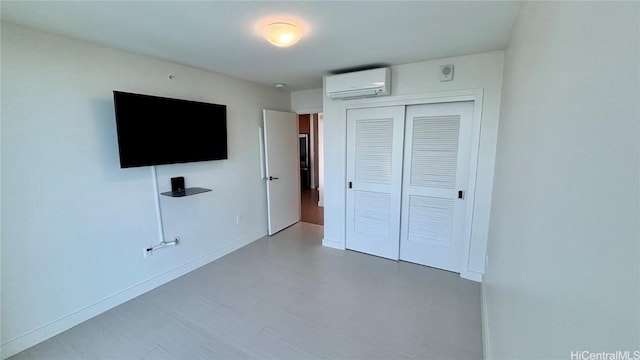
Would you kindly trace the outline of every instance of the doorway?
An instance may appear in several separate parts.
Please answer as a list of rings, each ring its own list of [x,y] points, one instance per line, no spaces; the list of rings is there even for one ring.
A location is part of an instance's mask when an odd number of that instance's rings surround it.
[[[320,138],[322,130],[321,113],[298,114],[298,116],[300,172],[301,210],[301,221],[320,225],[324,225],[324,209],[322,206],[321,188],[322,178],[322,142]]]

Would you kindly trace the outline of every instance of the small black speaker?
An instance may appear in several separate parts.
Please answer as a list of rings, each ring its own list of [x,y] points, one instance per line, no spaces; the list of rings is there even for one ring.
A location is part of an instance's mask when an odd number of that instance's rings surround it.
[[[184,177],[173,177],[175,178],[171,178],[171,186],[172,192],[184,192],[185,190],[185,184]]]

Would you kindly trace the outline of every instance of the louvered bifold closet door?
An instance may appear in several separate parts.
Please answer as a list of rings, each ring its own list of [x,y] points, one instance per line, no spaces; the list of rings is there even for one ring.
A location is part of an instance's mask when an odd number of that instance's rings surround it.
[[[400,213],[403,139],[404,133],[404,106],[347,110],[347,187],[346,248],[374,255],[397,260],[399,255]]]
[[[468,181],[473,110],[473,101],[409,106],[406,111],[406,119],[402,199],[400,259],[447,270],[459,272],[461,267],[463,237],[465,225],[465,206],[467,202],[464,197]]]

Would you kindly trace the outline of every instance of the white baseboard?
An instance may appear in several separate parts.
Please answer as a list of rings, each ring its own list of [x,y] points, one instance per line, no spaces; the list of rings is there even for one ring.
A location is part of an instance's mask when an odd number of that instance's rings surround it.
[[[489,334],[488,317],[486,301],[486,291],[485,284],[481,284],[481,317],[482,331],[483,351],[483,355],[485,360],[491,359],[491,355],[489,343]]]
[[[323,246],[337,249],[341,250],[345,250],[345,247],[343,242],[332,240],[325,238],[322,240],[322,244]]]
[[[324,207],[324,202],[322,201],[318,201],[318,207]]]
[[[0,358],[4,359],[16,354],[75,326],[127,301],[143,294],[155,288],[190,272],[219,258],[259,239],[267,234],[259,232],[254,233],[244,236],[218,249],[196,258],[154,277],[139,283],[88,306],[10,340],[0,345],[2,352]]]

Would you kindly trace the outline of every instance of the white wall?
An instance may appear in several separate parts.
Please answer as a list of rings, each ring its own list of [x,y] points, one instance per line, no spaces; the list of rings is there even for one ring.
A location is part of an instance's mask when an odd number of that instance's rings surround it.
[[[3,244],[2,235],[2,204],[2,175],[2,148],[3,150],[2,141],[2,117],[0,111],[0,262],[2,257],[2,242]],[[1,324],[3,323],[1,308],[2,310],[2,264],[0,263],[0,359],[2,359],[4,352],[2,344],[2,328]],[[0,108],[1,110],[2,98],[2,86],[0,86]],[[0,85],[1,83],[1,73],[0,71]],[[0,46],[0,57],[2,51]],[[0,39],[1,37],[1,30],[0,32]]]
[[[421,62],[391,67],[392,96],[420,94],[430,94],[456,90],[483,89],[484,93],[480,139],[475,202],[473,220],[474,228],[467,270],[479,279],[484,270],[484,262],[493,176],[502,77],[503,51]],[[325,220],[324,245],[343,249],[345,245],[346,159],[346,116],[345,105],[359,100],[342,101],[330,99],[324,96],[324,136],[325,166],[324,170],[325,184],[324,202],[325,208]],[[454,80],[449,82],[439,82],[440,65],[455,64]],[[379,101],[388,101],[390,97],[381,97]]]
[[[291,92],[291,107],[292,111],[301,114],[306,114],[317,113],[322,111],[323,102],[323,91],[320,87],[319,89],[315,89],[298,91]]]
[[[523,4],[506,52],[502,103],[489,243],[489,261],[483,284],[485,337],[487,358],[506,359],[571,359],[571,351],[612,352],[618,350],[640,350],[640,126],[640,2],[528,2]]]
[[[5,357],[23,349],[124,301],[191,270],[266,234],[267,230],[265,185],[260,178],[259,149],[255,134],[262,119],[261,109],[290,110],[290,93],[212,73],[2,23],[1,94],[2,192],[2,343]],[[113,89],[225,104],[228,112],[229,160],[162,166],[157,167],[160,191],[170,190],[170,177],[185,176],[187,185],[212,188],[213,192],[182,198],[160,197],[166,238],[179,234],[183,242],[179,247],[158,250],[152,257],[143,258],[142,248],[159,242],[155,208],[156,195],[150,167],[119,169],[112,93]],[[236,226],[235,215],[241,215],[242,223]],[[167,78],[168,73],[176,76],[172,81]]]

